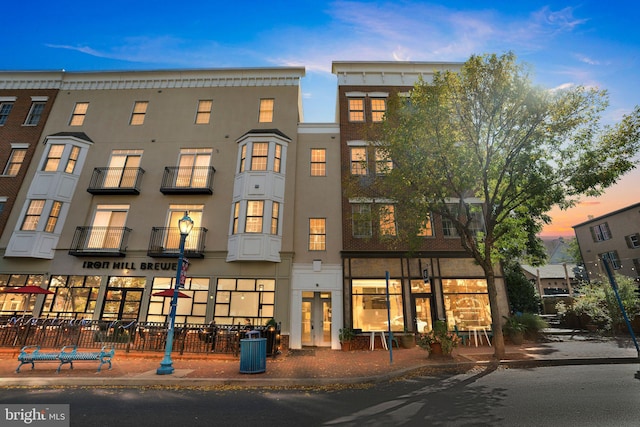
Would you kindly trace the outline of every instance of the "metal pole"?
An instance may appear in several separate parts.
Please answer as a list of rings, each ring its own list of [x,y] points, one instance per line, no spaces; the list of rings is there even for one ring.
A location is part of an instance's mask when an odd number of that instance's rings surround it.
[[[608,260],[603,257],[602,260],[604,264],[605,268],[607,274],[617,300],[619,306],[622,312],[624,319],[636,348],[638,357],[640,360],[640,348],[636,339],[634,332],[627,315],[618,291],[618,287],[609,265]]]
[[[394,363],[393,362],[392,341],[391,330],[390,307],[389,283],[390,278],[390,274],[387,270],[385,273],[386,281],[386,302],[387,306],[388,328],[388,336],[387,340],[390,359],[390,364]]]
[[[169,327],[167,334],[164,359],[161,362],[160,366],[157,370],[158,375],[172,374],[174,370],[172,363],[171,355],[173,343],[175,319],[179,288],[181,279],[185,243],[187,235],[181,233],[180,237],[179,256],[177,268],[176,280],[174,286],[174,292],[171,300],[170,313],[169,317],[170,321]]]

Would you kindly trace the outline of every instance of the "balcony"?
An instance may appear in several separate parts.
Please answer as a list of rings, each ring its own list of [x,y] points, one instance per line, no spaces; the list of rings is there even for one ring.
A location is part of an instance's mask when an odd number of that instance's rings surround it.
[[[140,192],[140,182],[145,171],[140,168],[112,168],[106,167],[104,168],[95,168],[87,191],[92,194],[109,194],[113,195],[118,194],[120,195],[125,194],[138,195]]]
[[[213,176],[216,170],[211,166],[198,166],[196,167],[165,167],[160,191],[164,194],[213,194]]]
[[[111,257],[124,257],[126,253],[128,238],[131,229],[124,227],[100,227],[82,226],[76,228],[69,254],[74,256]]]
[[[180,233],[178,227],[153,227],[151,235],[149,247],[147,253],[148,256],[158,258],[177,258],[179,255]],[[203,227],[194,227],[186,238],[184,254],[186,258],[204,258],[204,252],[207,229]]]

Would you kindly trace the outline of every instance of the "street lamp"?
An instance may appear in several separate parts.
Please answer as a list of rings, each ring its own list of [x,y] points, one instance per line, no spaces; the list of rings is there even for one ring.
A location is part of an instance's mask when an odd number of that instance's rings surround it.
[[[169,316],[170,322],[166,340],[165,353],[164,357],[160,364],[160,366],[157,370],[158,375],[172,374],[174,371],[172,364],[171,354],[173,343],[176,311],[179,288],[181,284],[182,268],[184,256],[184,250],[186,238],[192,229],[194,224],[192,219],[188,215],[186,211],[184,217],[178,221],[180,235],[179,254],[174,292],[172,296]]]

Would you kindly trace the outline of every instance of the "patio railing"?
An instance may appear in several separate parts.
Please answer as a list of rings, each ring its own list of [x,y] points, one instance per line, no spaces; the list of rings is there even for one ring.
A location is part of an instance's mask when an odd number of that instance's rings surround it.
[[[74,320],[76,319],[12,317],[0,323],[0,347],[22,347],[26,345],[38,345],[44,348],[57,348],[67,345],[76,345],[80,348],[100,348],[106,343],[113,344],[116,349],[131,351],[151,351],[164,352],[168,327],[163,323],[127,321]],[[181,353],[217,353],[239,355],[240,340],[247,335],[240,325],[220,325],[212,326],[200,324],[176,324],[174,331],[173,351]],[[267,338],[267,355],[275,356],[279,352],[280,340],[280,328],[259,326],[252,329],[260,331],[261,337]]]

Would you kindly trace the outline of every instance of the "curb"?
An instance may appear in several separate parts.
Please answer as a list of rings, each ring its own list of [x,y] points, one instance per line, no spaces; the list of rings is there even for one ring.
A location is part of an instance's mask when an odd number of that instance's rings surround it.
[[[0,378],[0,387],[39,387],[44,388],[65,386],[86,387],[179,387],[187,388],[234,386],[244,388],[299,387],[370,384],[384,382],[410,375],[414,375],[426,369],[440,371],[452,370],[461,368],[470,369],[479,366],[501,366],[509,368],[526,368],[560,366],[620,364],[629,364],[640,363],[640,359],[635,357],[616,357],[612,358],[581,358],[559,359],[515,360],[503,360],[498,363],[489,360],[485,361],[477,361],[446,363],[435,365],[411,367],[376,376],[345,378],[275,378],[263,379],[254,377],[240,378],[194,378],[161,376],[153,377],[91,378],[87,377],[71,378],[40,377],[20,378]]]

